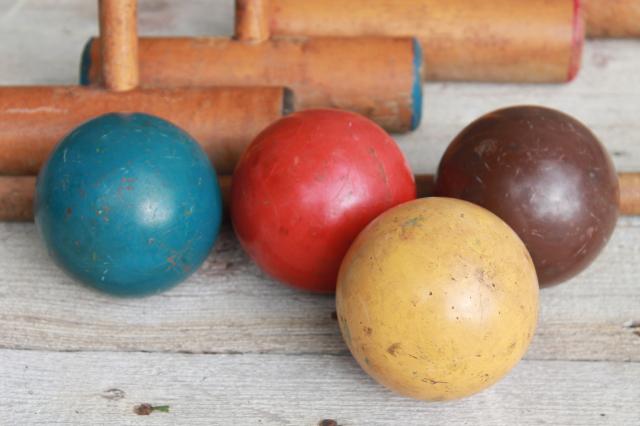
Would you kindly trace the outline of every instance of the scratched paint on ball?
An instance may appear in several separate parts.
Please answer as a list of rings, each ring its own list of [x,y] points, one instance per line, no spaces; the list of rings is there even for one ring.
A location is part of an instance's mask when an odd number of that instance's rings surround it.
[[[606,150],[590,130],[574,118],[555,110],[534,106],[517,106],[496,111],[479,118],[460,132],[447,149],[439,165],[435,189],[437,195],[464,199],[485,207],[506,221],[523,240],[534,260],[541,286],[557,284],[574,276],[586,268],[597,256],[606,244],[614,230],[618,215],[619,183],[613,164]]]
[[[144,295],[164,290],[182,281],[197,269],[207,256],[217,236],[222,214],[222,201],[215,171],[201,148],[188,134],[165,120],[145,114],[107,114],[80,125],[59,143],[42,169],[37,181],[35,207],[35,221],[51,256],[69,275],[100,290],[119,295]]]

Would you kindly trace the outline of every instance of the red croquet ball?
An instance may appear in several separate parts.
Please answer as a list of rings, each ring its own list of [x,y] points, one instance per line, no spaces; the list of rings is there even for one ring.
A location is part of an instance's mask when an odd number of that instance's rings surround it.
[[[277,121],[260,133],[241,157],[233,176],[231,195],[231,216],[236,233],[242,245],[254,261],[269,275],[292,286],[316,292],[334,293],[338,270],[343,257],[353,240],[368,223],[384,211],[398,204],[414,199],[416,195],[415,181],[409,165],[395,141],[377,125],[365,117],[349,112],[333,110],[310,110],[289,115]]]

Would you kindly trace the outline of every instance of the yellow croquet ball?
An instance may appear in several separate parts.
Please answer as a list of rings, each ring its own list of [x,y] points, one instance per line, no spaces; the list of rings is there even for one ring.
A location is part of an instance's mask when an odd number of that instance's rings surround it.
[[[499,380],[523,357],[534,333],[538,309],[538,284],[532,260],[524,245],[511,228],[489,211],[465,201],[446,198],[427,198],[404,203],[385,212],[365,228],[350,248],[341,266],[337,287],[337,311],[342,334],[352,354],[365,371],[380,383],[403,395],[425,400],[449,400],[464,397],[485,389]]]

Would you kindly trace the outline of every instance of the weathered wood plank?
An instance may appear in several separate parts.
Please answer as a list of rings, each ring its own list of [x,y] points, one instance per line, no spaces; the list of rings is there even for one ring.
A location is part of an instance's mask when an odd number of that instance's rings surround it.
[[[640,369],[639,363],[531,361],[521,362],[506,379],[487,391],[458,402],[428,404],[396,396],[375,383],[348,356],[210,355],[91,353],[59,353],[1,350],[0,376],[3,380],[0,389],[0,424],[86,424],[119,425],[151,422],[158,424],[316,425],[320,419],[335,419],[342,425],[564,425],[640,425],[640,389],[637,385]],[[154,412],[148,419],[133,414],[133,407],[141,403],[169,406],[170,413]]]
[[[99,350],[214,353],[222,352],[303,354],[307,353],[342,354],[346,352],[335,321],[331,317],[334,307],[332,297],[308,294],[284,287],[264,277],[246,257],[228,228],[203,268],[188,281],[166,293],[146,299],[115,299],[83,287],[65,276],[48,258],[32,224],[6,224],[0,224],[0,337],[0,347],[51,350]],[[640,267],[637,261],[640,250],[640,218],[623,218],[610,244],[591,269],[570,283],[542,291],[540,326],[527,359],[587,360],[640,360],[640,338],[633,329],[623,326],[629,320],[640,320],[640,293],[637,283]]]

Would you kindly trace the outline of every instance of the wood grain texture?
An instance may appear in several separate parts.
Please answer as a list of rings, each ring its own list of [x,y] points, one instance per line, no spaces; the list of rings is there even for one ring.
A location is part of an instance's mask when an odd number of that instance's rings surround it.
[[[170,292],[147,299],[114,299],[89,290],[66,278],[49,260],[32,224],[0,224],[0,349],[0,424],[221,424],[314,425],[323,418],[335,418],[341,425],[444,424],[477,425],[640,425],[640,328],[633,325],[640,321],[640,218],[622,218],[607,249],[594,265],[572,282],[542,292],[539,330],[525,360],[503,381],[489,391],[457,403],[428,405],[397,397],[372,382],[347,354],[332,316],[333,298],[312,296],[282,286],[266,278],[246,259],[227,229],[201,271]],[[447,84],[425,85],[425,121],[419,131],[398,139],[416,173],[433,172],[446,145],[470,121],[491,110],[512,104],[533,103],[562,109],[589,125],[609,149],[620,172],[640,170],[640,61],[638,40],[589,42],[585,49],[584,68],[577,80],[566,86]],[[85,39],[97,33],[96,3],[79,0],[0,1],[0,84],[63,84],[76,83],[78,60]],[[144,0],[139,5],[141,34],[225,35],[233,31],[233,2],[229,0],[192,0],[188,2]],[[134,404],[170,404],[170,412],[141,417],[132,414]]]
[[[541,361],[525,361],[518,365],[506,379],[487,391],[465,400],[451,403],[430,404],[399,397],[384,389],[366,376],[351,357],[318,355],[287,356],[283,355],[225,355],[209,356],[176,354],[62,353],[0,350],[0,373],[6,385],[0,391],[0,423],[9,418],[14,420],[13,424],[90,424],[113,425],[137,424],[240,425],[317,425],[321,419],[335,419],[343,426],[364,425],[540,425],[637,425],[640,421],[638,378],[640,374],[640,363]],[[154,412],[148,417],[138,417],[132,409],[140,403],[169,406],[169,413]]]

